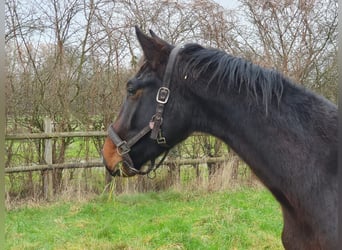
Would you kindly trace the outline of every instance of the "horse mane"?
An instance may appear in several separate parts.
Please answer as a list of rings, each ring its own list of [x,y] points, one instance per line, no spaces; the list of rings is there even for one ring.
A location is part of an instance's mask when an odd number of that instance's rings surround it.
[[[182,75],[187,75],[188,80],[195,83],[204,78],[207,82],[207,87],[215,83],[217,91],[220,92],[226,89],[236,89],[240,94],[243,88],[245,89],[248,98],[254,97],[257,103],[260,97],[261,98],[267,113],[269,104],[275,96],[279,105],[283,92],[284,84],[291,82],[280,73],[272,69],[263,68],[248,61],[242,58],[232,56],[221,50],[210,48],[205,48],[197,44],[187,44],[182,54],[186,59],[180,70]]]

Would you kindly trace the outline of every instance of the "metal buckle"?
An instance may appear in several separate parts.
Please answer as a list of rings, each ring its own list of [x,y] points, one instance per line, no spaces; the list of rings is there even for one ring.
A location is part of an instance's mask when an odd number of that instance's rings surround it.
[[[166,138],[164,137],[160,137],[158,138],[157,139],[157,143],[160,145],[166,144]]]
[[[128,146],[126,141],[124,141],[120,142],[117,146],[116,144],[117,148],[117,153],[121,156],[126,154],[130,152],[130,150],[131,150],[129,146]]]
[[[159,131],[158,135],[156,139],[156,140],[159,145],[166,144],[166,138],[163,136],[162,135],[161,131]]]
[[[168,101],[170,93],[170,90],[166,87],[160,87],[157,94],[156,99],[157,102],[161,104],[166,104]]]

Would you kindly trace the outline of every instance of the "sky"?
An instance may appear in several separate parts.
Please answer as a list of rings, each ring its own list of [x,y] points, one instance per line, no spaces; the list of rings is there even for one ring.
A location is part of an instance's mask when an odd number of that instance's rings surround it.
[[[237,0],[216,0],[214,1],[218,3],[222,6],[228,9],[232,9],[237,7],[239,3],[238,2]]]

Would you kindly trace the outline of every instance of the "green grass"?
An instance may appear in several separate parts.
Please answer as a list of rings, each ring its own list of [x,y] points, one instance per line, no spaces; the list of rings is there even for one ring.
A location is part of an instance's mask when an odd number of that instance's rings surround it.
[[[6,249],[167,249],[282,249],[280,238],[282,223],[280,209],[278,205],[267,191],[258,189],[241,189],[236,191],[208,193],[191,193],[167,192],[117,196],[113,198],[103,196],[86,203],[63,203],[34,208],[24,208],[8,211],[6,221]]]

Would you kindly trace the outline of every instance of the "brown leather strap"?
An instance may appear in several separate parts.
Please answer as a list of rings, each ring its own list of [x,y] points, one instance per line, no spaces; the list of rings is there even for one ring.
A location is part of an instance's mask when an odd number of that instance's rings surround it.
[[[165,105],[168,101],[170,93],[170,89],[169,88],[171,81],[174,69],[176,62],[177,56],[182,49],[184,49],[184,45],[178,45],[171,51],[164,75],[163,80],[163,86],[159,88],[156,98],[157,103],[156,112],[154,116],[152,117],[152,121],[154,124],[150,137],[151,139],[156,140],[157,140],[158,144],[166,144],[166,139],[162,135],[161,131],[161,127],[163,120],[163,114]],[[158,137],[162,137],[158,139]]]

